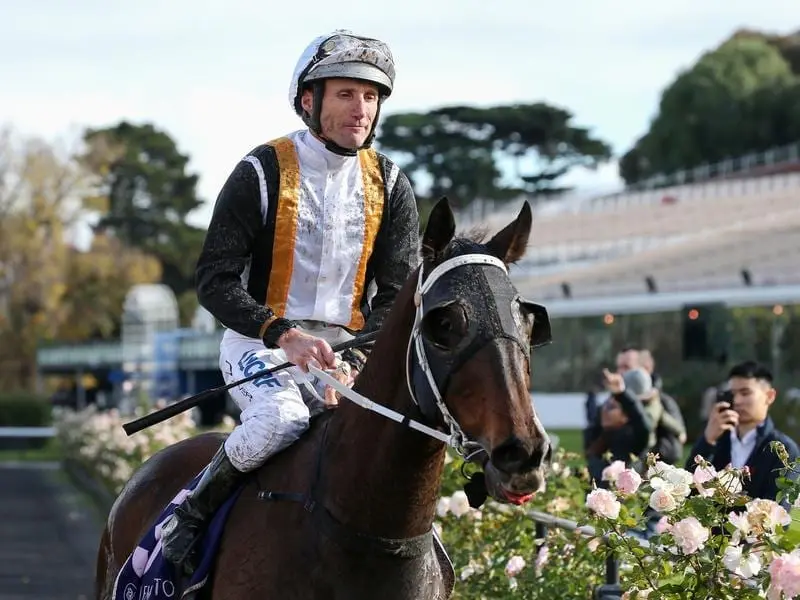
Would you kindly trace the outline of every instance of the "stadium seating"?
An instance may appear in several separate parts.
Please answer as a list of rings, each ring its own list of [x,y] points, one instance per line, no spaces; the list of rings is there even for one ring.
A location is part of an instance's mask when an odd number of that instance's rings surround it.
[[[800,284],[800,173],[790,173],[752,179],[735,180],[620,195],[590,201],[563,211],[545,210],[535,214],[533,238],[527,256],[515,272],[516,283],[527,293],[543,299],[562,297],[561,282],[569,282],[573,298],[648,293],[645,277],[652,277],[659,291],[682,291],[743,286],[741,271],[746,268],[752,275],[752,285]],[[508,210],[494,212],[484,223],[490,231],[496,231],[509,217]]]

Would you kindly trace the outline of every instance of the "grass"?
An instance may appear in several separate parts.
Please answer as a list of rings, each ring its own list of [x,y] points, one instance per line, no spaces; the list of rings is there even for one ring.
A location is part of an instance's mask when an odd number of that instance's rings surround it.
[[[559,437],[559,447],[564,448],[566,451],[581,454],[583,453],[583,435],[581,429],[552,429],[547,432]]]

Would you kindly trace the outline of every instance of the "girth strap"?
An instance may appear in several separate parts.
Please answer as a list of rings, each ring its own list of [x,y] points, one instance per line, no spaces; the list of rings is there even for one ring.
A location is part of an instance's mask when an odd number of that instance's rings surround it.
[[[322,458],[327,437],[329,420],[325,420],[322,439],[319,444],[315,476],[308,494],[293,492],[278,492],[266,490],[259,490],[257,496],[260,501],[288,501],[300,503],[311,515],[314,523],[323,534],[347,551],[365,554],[377,554],[407,559],[423,556],[433,549],[433,529],[421,535],[409,538],[385,538],[354,531],[341,523],[318,500],[317,488],[321,482],[322,468]]]

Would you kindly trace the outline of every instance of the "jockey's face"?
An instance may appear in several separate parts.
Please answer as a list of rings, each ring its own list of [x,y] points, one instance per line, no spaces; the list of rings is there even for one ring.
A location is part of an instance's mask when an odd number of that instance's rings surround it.
[[[320,119],[323,137],[344,148],[353,149],[359,148],[363,144],[370,132],[378,110],[379,93],[377,87],[368,83],[351,79],[327,79],[325,87]],[[302,107],[311,114],[313,106],[313,93],[309,90],[302,95]]]

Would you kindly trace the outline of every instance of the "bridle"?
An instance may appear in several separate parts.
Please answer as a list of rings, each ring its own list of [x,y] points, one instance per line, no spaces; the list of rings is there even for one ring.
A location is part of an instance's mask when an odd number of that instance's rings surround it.
[[[435,267],[426,278],[423,267],[420,267],[414,299],[415,309],[415,317],[406,353],[406,380],[411,399],[424,415],[431,412],[420,401],[420,395],[414,384],[413,377],[414,369],[418,368],[422,373],[432,396],[433,404],[448,431],[444,432],[372,401],[339,381],[326,372],[314,366],[309,366],[309,371],[324,383],[332,387],[343,396],[364,408],[400,423],[438,440],[454,448],[457,453],[468,460],[484,450],[477,442],[469,439],[444,402],[442,391],[433,373],[422,336],[422,325],[426,295],[441,278],[450,271],[466,265],[474,265],[486,268],[500,268],[504,274],[508,273],[505,263],[492,255],[474,253],[457,256],[447,259]]]

